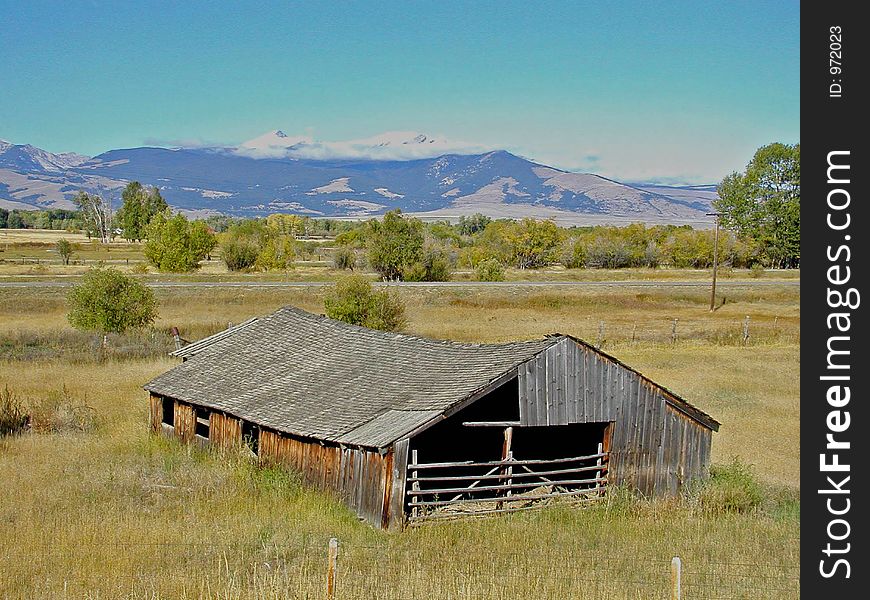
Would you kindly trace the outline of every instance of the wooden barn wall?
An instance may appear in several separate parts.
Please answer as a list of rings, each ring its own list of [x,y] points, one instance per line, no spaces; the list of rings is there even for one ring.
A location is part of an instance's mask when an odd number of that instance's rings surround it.
[[[230,448],[240,445],[242,441],[242,423],[240,419],[222,413],[212,412],[209,419],[209,441],[217,447],[226,448]]]
[[[161,431],[161,426],[163,418],[163,410],[162,397],[155,394],[151,393],[149,399],[149,427],[152,432],[157,433]]]
[[[613,422],[609,473],[614,483],[627,483],[648,495],[673,495],[684,483],[707,473],[712,432],[668,403],[664,392],[634,372],[584,346],[566,339],[518,367],[520,422],[523,426],[539,426],[594,422]]]
[[[382,454],[374,450],[355,448],[343,448],[339,446],[322,444],[316,440],[305,440],[262,429],[259,440],[259,457],[262,462],[282,465],[297,471],[307,483],[324,490],[333,490],[359,515],[376,527],[388,527],[396,516],[390,514],[390,508],[393,504],[393,451]]]
[[[194,407],[177,401],[174,404],[174,424],[176,435],[181,441],[187,443],[194,439],[196,427],[196,417]]]

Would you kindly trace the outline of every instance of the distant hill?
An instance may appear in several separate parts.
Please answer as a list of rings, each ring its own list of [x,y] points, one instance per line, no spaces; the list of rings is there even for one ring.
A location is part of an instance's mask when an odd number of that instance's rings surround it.
[[[452,217],[479,212],[495,217],[551,217],[568,224],[608,222],[705,223],[715,191],[714,186],[674,187],[621,183],[597,175],[566,172],[500,150],[473,154],[448,154],[426,157],[439,151],[441,142],[418,134],[406,133],[410,137],[382,136],[339,148],[300,139],[289,139],[277,130],[234,148],[166,148],[148,147],[112,150],[92,158],[71,154],[53,154],[32,146],[0,142],[0,205],[9,208],[69,208],[73,194],[81,188],[115,198],[129,180],[157,186],[172,207],[196,215],[221,214],[250,216],[286,212],[315,216],[360,218],[380,214],[394,208],[424,217]]]

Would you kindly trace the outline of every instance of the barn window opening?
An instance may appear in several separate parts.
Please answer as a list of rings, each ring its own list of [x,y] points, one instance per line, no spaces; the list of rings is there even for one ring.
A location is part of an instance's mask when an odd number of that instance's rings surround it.
[[[463,512],[501,512],[521,510],[558,496],[579,500],[600,496],[606,486],[610,427],[608,422],[577,423],[562,425],[522,426],[519,420],[517,382],[513,380],[411,439],[406,506],[412,519],[433,516],[448,516]]]
[[[196,421],[195,428],[195,436],[207,439],[209,438],[210,418],[209,420],[210,412],[208,409],[196,407],[195,412]]]
[[[163,397],[161,401],[162,409],[162,423],[170,427],[174,427],[174,400],[171,398]]]
[[[243,421],[242,428],[242,435],[243,443],[256,455],[258,455],[259,447],[260,427],[247,421]]]

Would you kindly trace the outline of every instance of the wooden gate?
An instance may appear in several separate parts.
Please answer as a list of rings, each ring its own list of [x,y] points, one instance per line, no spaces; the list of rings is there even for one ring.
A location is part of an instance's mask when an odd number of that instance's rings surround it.
[[[410,509],[409,521],[529,510],[542,507],[552,498],[571,498],[577,501],[598,500],[603,494],[607,484],[608,455],[599,443],[598,452],[592,455],[564,458],[519,460],[509,454],[505,460],[476,462],[472,461],[429,463],[420,463],[414,449],[408,467],[407,504]]]

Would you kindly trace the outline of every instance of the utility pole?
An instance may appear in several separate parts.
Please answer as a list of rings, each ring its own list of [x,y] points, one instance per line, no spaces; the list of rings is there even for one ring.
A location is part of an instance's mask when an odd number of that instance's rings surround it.
[[[715,217],[714,251],[712,275],[712,283],[710,305],[710,310],[711,312],[715,311],[716,282],[718,265],[718,250],[719,228],[719,221],[720,213],[716,212],[714,213],[707,213],[706,215]]]

